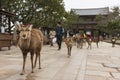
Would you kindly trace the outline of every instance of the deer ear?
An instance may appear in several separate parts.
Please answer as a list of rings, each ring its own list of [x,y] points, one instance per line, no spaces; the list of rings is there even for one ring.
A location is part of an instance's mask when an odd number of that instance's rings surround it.
[[[30,32],[32,30],[32,26],[34,25],[30,25],[29,28]]]

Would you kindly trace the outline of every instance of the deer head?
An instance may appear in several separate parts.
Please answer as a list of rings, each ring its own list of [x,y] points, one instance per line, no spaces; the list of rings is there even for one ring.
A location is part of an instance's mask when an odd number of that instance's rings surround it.
[[[20,34],[20,38],[25,39],[29,39],[31,36],[32,25],[22,25],[21,27]]]

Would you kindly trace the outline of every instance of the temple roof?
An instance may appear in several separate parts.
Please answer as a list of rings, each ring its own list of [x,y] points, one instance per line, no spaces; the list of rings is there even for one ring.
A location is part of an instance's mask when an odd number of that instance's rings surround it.
[[[106,8],[97,8],[83,9],[73,9],[70,11],[76,12],[74,13],[81,16],[94,15],[101,15],[99,14],[104,15],[108,15],[109,11],[109,7],[104,7]]]

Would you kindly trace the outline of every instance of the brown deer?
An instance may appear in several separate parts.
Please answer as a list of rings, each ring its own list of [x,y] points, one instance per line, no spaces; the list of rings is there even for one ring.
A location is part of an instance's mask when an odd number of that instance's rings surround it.
[[[18,45],[22,52],[23,56],[23,66],[21,75],[23,75],[25,72],[25,67],[26,59],[28,52],[30,52],[31,58],[32,74],[34,71],[35,66],[36,68],[37,59],[39,56],[39,69],[41,69],[40,57],[40,53],[42,48],[43,42],[43,35],[41,31],[37,29],[32,29],[32,26],[30,25],[23,25],[22,27],[21,25],[19,36]],[[33,64],[34,53],[35,55],[36,53],[35,61]]]
[[[101,35],[97,37],[94,37],[92,41],[96,43],[98,49],[99,47],[99,42],[102,41],[103,41],[103,37]]]
[[[72,56],[71,55],[72,46],[73,42],[73,38],[72,37],[68,37],[64,39],[64,41],[67,47],[68,51],[68,57]]]
[[[92,49],[92,39],[90,38],[86,38],[86,43],[87,41],[88,45],[87,49],[90,49],[88,48]]]
[[[95,37],[92,39],[92,42],[95,42],[97,46],[98,49],[99,46],[99,40],[100,42],[99,38]]]
[[[88,49],[90,47],[91,50],[92,48],[92,42],[95,42],[97,46],[98,49],[99,47],[99,42],[102,41],[103,41],[103,37],[102,36],[98,36],[98,37],[91,38],[87,38],[86,40],[88,44]]]
[[[77,47],[78,48],[82,49],[83,48],[84,38],[83,39],[82,35],[78,35],[80,34],[76,35],[76,39]]]

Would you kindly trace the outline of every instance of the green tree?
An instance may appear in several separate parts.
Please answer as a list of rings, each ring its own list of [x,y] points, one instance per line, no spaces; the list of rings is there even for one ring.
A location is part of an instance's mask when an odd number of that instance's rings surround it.
[[[111,12],[109,12],[108,16],[106,16],[100,15],[96,16],[95,21],[96,19],[97,24],[96,28],[100,30],[108,33],[112,35],[112,34],[116,34],[119,32],[120,34],[120,20],[119,11],[120,11],[118,7],[114,7]],[[116,33],[116,32],[117,32],[117,33]]]
[[[11,20],[15,21],[19,21],[23,23],[30,23],[34,25],[35,26],[54,26],[57,21],[62,21],[64,16],[64,12],[65,12],[63,0],[1,0],[2,4],[1,5],[1,9],[2,9],[9,12],[13,13],[17,16],[13,17],[15,18]]]
[[[101,31],[105,31],[106,30],[107,22],[107,17],[102,15],[97,15],[99,16],[96,16],[95,20],[97,23],[96,29],[100,30]]]
[[[116,34],[120,33],[120,20],[119,11],[120,13],[119,7],[115,7],[111,10],[113,11],[108,15],[108,21],[107,28],[108,32],[112,35],[118,35]]]
[[[74,12],[70,11],[71,12],[67,12],[65,13],[64,22],[65,29],[69,29],[73,27],[72,25],[78,21],[78,17]]]

